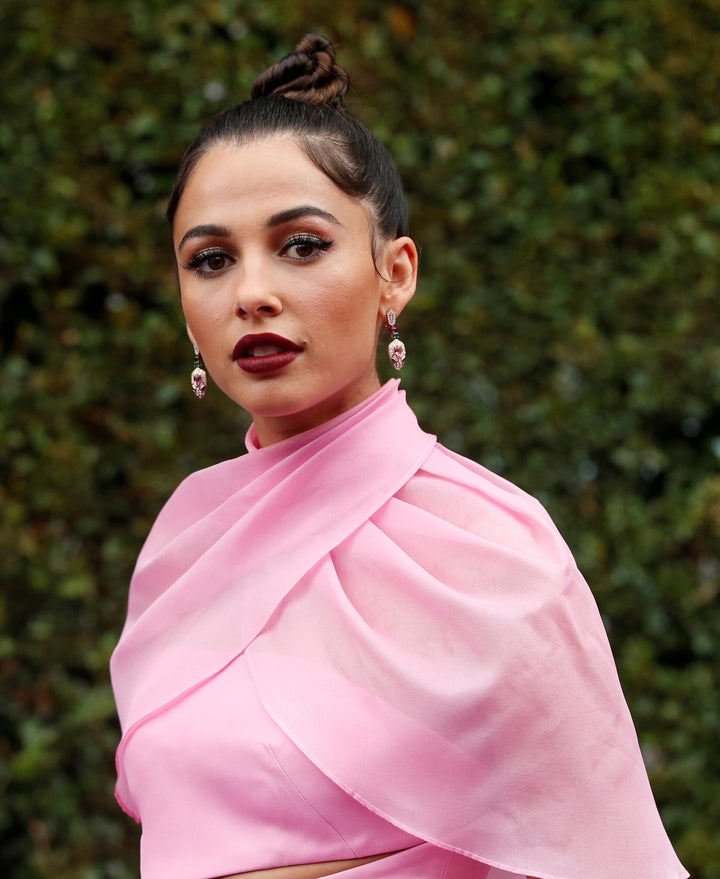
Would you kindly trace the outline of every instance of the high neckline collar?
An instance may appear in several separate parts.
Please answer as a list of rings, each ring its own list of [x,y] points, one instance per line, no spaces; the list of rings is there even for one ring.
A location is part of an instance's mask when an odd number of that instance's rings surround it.
[[[286,439],[265,447],[260,446],[254,422],[250,426],[245,437],[245,444],[249,453],[255,453],[271,449],[287,454],[343,424],[363,415],[366,410],[370,411],[391,397],[401,393],[399,379],[390,379],[376,391],[360,403],[323,423]]]

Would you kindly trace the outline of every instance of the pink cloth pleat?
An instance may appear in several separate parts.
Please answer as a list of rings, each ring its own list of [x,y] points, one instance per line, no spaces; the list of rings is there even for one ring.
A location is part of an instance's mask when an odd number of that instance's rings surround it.
[[[488,866],[488,878],[507,873],[553,879],[679,879],[687,875],[677,860],[660,822],[600,616],[594,601],[556,529],[538,502],[487,470],[442,448],[420,428],[394,381],[364,403],[319,428],[264,449],[252,449],[250,454],[190,476],[178,489],[160,515],[141,554],[132,583],[127,623],[111,663],[124,738],[118,751],[119,797],[130,797],[123,776],[123,749],[134,728],[222,669],[243,651],[265,708],[282,730],[324,774],[372,811],[420,839]]]

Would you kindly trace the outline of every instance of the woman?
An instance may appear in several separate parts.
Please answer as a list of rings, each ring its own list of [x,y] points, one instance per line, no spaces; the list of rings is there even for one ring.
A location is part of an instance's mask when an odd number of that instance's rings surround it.
[[[662,829],[597,608],[567,549],[542,508],[519,489],[439,445],[419,428],[395,381],[380,387],[374,354],[383,326],[389,331],[391,360],[400,368],[405,353],[395,324],[414,293],[418,253],[408,231],[406,204],[396,170],[382,146],[341,107],[348,81],[326,39],[311,35],[255,82],[252,99],[208,122],[184,158],[169,205],[184,313],[195,354],[193,389],[202,397],[209,372],[222,391],[253,415],[245,455],[185,479],[162,511],[144,547],[131,585],[128,619],[111,664],[123,733],[118,755],[118,799],[142,825],[143,879],[207,879],[237,875],[257,879],[310,879],[342,872],[349,877],[404,879],[534,876],[555,879],[673,879],[685,876]]]

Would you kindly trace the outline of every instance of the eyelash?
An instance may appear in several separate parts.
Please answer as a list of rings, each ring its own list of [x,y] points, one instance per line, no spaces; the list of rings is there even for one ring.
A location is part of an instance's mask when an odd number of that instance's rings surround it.
[[[200,277],[211,277],[223,269],[211,270],[204,270],[199,267],[213,257],[220,257],[225,259],[229,259],[228,255],[223,251],[219,249],[208,249],[199,252],[183,263],[183,268],[194,271],[195,274]]]
[[[292,247],[308,246],[313,248],[314,252],[307,256],[298,256],[292,258],[298,261],[303,262],[314,260],[320,253],[328,250],[333,244],[333,240],[324,239],[314,235],[297,235],[290,238],[282,248],[281,253],[287,253]]]
[[[280,253],[287,254],[291,249],[304,246],[313,248],[313,253],[308,255],[291,257],[296,262],[308,262],[317,258],[319,254],[328,250],[334,242],[328,239],[324,239],[314,235],[297,235],[290,238],[283,246]],[[227,265],[215,270],[200,268],[203,264],[214,257],[220,257],[226,260],[232,259],[227,253],[220,249],[207,249],[199,252],[183,263],[183,268],[194,272],[197,276],[205,278],[214,276],[222,271]]]

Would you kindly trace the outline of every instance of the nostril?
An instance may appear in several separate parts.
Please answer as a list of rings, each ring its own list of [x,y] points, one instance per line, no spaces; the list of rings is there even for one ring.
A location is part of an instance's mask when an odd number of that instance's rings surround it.
[[[235,302],[235,313],[242,317],[248,317],[261,315],[265,316],[278,314],[282,312],[282,305],[280,299],[272,293],[256,292],[246,292],[238,295]]]

